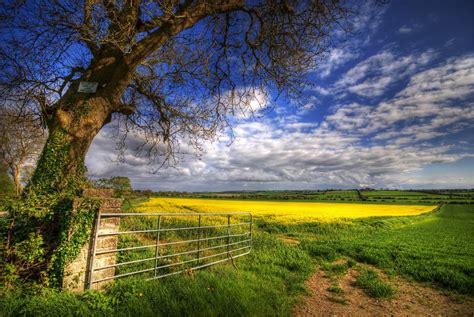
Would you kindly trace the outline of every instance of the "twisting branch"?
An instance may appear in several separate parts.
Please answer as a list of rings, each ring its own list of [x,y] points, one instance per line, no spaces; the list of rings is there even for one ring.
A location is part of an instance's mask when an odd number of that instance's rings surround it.
[[[258,100],[263,108],[269,91],[295,98],[299,96],[306,80],[305,72],[313,69],[328,47],[328,39],[333,29],[343,27],[350,10],[338,0],[267,0],[255,1],[233,0],[176,0],[158,1],[132,0],[128,1],[94,0],[75,1],[69,0],[37,1],[16,4],[0,4],[0,15],[5,18],[0,23],[0,31],[5,39],[0,45],[0,66],[4,71],[0,79],[0,96],[11,98],[19,91],[27,91],[50,102],[37,102],[44,124],[54,119],[58,110],[72,111],[73,105],[95,98],[102,98],[100,105],[107,113],[102,126],[115,118],[123,131],[134,131],[149,144],[146,154],[169,158],[186,146],[200,150],[202,142],[216,137],[218,132],[230,127],[235,117],[246,116],[256,110],[251,107]],[[96,95],[77,95],[79,81],[93,81],[99,84]]]

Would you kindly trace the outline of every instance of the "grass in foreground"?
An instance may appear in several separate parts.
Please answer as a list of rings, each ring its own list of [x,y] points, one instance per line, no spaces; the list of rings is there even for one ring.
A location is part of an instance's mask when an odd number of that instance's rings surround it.
[[[269,316],[288,316],[297,298],[304,288],[303,283],[313,270],[313,262],[309,256],[299,248],[286,245],[268,234],[260,233],[255,236],[253,253],[236,261],[237,269],[230,265],[221,265],[205,270],[194,272],[190,275],[179,275],[157,281],[146,282],[141,279],[135,279],[118,281],[111,289],[104,293],[89,291],[81,295],[47,290],[34,291],[25,289],[14,292],[3,292],[0,297],[0,316],[7,316]]]
[[[474,207],[469,205],[446,205],[435,213],[411,217],[364,219],[340,222],[302,223],[284,223],[266,222],[264,218],[257,221],[253,253],[236,261],[238,269],[233,268],[231,264],[218,266],[188,275],[179,275],[158,281],[124,280],[117,283],[105,293],[87,292],[81,295],[43,290],[36,291],[32,288],[0,293],[0,311],[2,316],[144,316],[155,315],[211,316],[226,315],[233,316],[290,315],[292,307],[304,289],[303,282],[313,271],[315,262],[322,264],[345,256],[383,268],[388,273],[399,274],[418,281],[433,283],[445,289],[473,295],[474,289]],[[383,296],[389,292],[369,273],[361,275],[360,284]],[[282,234],[302,241],[298,246],[285,244],[276,237]],[[356,264],[348,261],[345,265],[326,266],[337,274]],[[333,301],[345,303],[335,287]]]

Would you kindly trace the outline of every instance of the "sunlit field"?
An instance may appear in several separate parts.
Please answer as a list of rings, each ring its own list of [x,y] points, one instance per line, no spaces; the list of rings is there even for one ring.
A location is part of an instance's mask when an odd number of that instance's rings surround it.
[[[283,202],[261,201],[223,200],[193,199],[179,198],[152,198],[139,206],[138,211],[145,212],[174,212],[178,213],[201,212],[207,213],[220,212],[251,212],[254,217],[260,218],[264,217],[266,221],[274,221],[282,223],[287,223],[317,221],[328,221],[345,218],[350,219],[370,217],[401,216],[410,216],[422,214],[434,210],[436,206],[391,205],[365,204],[352,204],[309,202]]]

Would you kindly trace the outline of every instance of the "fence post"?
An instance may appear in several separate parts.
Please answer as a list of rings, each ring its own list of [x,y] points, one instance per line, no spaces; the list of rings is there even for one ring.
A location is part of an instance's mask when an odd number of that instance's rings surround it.
[[[252,250],[253,244],[253,216],[250,212],[250,251]]]
[[[227,256],[229,259],[230,255],[230,216],[231,218],[230,214],[226,217],[228,218],[227,225]]]
[[[197,263],[199,266],[200,260],[200,245],[201,227],[201,215],[199,215],[198,220],[198,230],[197,253]]]
[[[92,285],[93,274],[94,268],[94,262],[96,254],[96,247],[98,239],[99,228],[100,224],[100,208],[96,215],[93,230],[93,237],[91,243],[90,254],[88,266],[88,272],[86,285],[85,289],[91,289]]]
[[[72,215],[76,217],[78,212],[84,212],[80,207],[84,199],[91,199],[99,202],[99,209],[96,214],[93,225],[90,229],[90,233],[86,243],[81,248],[78,255],[64,266],[62,287],[70,291],[79,292],[89,288],[99,289],[103,289],[108,282],[100,283],[93,283],[94,279],[107,277],[115,275],[115,268],[106,269],[99,272],[93,269],[99,266],[110,265],[115,264],[116,260],[115,254],[97,254],[96,249],[113,249],[117,248],[118,240],[118,236],[100,237],[101,233],[118,231],[120,224],[120,217],[111,217],[106,219],[101,215],[104,213],[120,213],[123,199],[113,198],[113,190],[109,189],[84,189],[83,193],[83,197],[74,198],[73,205]],[[70,235],[69,240],[72,236],[72,229]]]
[[[161,215],[159,215],[158,218],[158,224],[157,229],[158,227],[156,239],[155,258],[155,265],[154,276],[157,277],[158,258],[159,254],[159,242],[160,238],[161,222]]]

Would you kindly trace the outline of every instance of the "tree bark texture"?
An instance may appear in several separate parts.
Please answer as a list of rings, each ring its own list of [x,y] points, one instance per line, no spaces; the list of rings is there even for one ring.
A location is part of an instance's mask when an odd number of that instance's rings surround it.
[[[119,111],[120,97],[128,84],[131,68],[118,56],[111,52],[93,60],[90,67],[81,78],[72,83],[67,93],[58,101],[54,112],[48,122],[49,136],[27,190],[36,194],[60,194],[66,191],[77,191],[80,183],[84,180],[85,166],[84,161],[89,148],[94,138],[105,124],[109,122],[113,112]],[[98,88],[96,93],[78,93],[78,86],[81,81],[98,82]]]
[[[91,98],[91,99],[79,101],[69,109],[60,109],[56,112],[54,120],[50,126],[48,139],[39,160],[35,171],[28,188],[38,194],[47,194],[60,193],[66,190],[73,190],[81,182],[84,175],[85,169],[84,163],[87,152],[94,138],[105,123],[109,113],[105,110],[103,105],[104,101],[99,98]]]
[[[14,185],[15,187],[15,192],[17,197],[20,196],[22,188],[21,187],[21,162],[18,162],[11,167]]]

